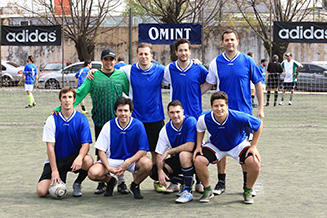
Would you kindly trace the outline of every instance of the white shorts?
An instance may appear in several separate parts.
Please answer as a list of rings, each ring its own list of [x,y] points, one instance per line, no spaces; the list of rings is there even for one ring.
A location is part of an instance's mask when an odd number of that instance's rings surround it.
[[[233,158],[239,163],[240,163],[240,157],[242,152],[245,148],[250,146],[250,142],[247,140],[245,140],[242,142],[234,148],[228,151],[220,151],[217,147],[210,143],[203,145],[203,147],[207,147],[210,150],[214,152],[217,159],[218,160],[220,160],[226,156],[229,156]]]
[[[112,159],[108,158],[108,160],[110,167],[117,168],[124,162],[124,160]],[[139,171],[135,170],[135,162],[131,164],[130,164],[128,168],[127,167],[127,171],[128,171],[132,173],[137,174],[137,172]],[[115,174],[111,173],[110,172],[110,176],[115,176]],[[96,162],[102,164],[102,161],[100,160]]]
[[[25,91],[31,91],[29,92],[33,91],[33,89],[34,85],[26,84],[25,85]]]
[[[254,86],[253,82],[250,82],[251,90],[255,89],[255,84]]]

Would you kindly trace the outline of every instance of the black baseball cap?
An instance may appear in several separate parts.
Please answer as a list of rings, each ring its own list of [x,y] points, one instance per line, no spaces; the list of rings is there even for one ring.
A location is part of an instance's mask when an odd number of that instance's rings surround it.
[[[293,55],[289,52],[284,55],[287,57],[291,56]]]
[[[103,50],[101,55],[101,59],[103,59],[107,57],[111,57],[115,59],[116,59],[116,55],[115,51],[111,48],[107,48]]]

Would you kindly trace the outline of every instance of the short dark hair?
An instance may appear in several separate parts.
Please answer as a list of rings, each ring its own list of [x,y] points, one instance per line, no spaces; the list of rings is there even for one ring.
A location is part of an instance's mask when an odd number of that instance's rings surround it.
[[[178,39],[174,42],[175,50],[176,52],[178,50],[178,46],[182,44],[188,44],[190,49],[190,45],[191,45],[189,41],[190,40],[188,40],[184,38],[180,38]]]
[[[84,65],[85,67],[89,65],[91,62],[92,61],[87,61],[89,60],[85,61],[84,60]]]
[[[226,104],[228,104],[228,95],[226,93],[222,91],[217,91],[219,92],[215,92],[211,95],[210,102],[212,107],[214,101],[218,99],[222,99],[225,100]]]
[[[125,61],[124,57],[120,56],[119,56],[117,60],[118,62],[123,61]]]
[[[131,112],[133,111],[134,107],[132,100],[129,98],[121,97],[119,98],[118,98],[114,105],[114,111],[116,111],[118,107],[118,106],[123,105],[129,105],[129,108]]]
[[[74,88],[70,87],[65,87],[61,89],[59,93],[59,100],[60,100],[62,95],[68,93],[69,92],[73,92],[74,99],[76,99],[76,93]]]
[[[248,52],[247,55],[253,58],[254,57],[254,53],[252,52]]]
[[[146,48],[146,47],[150,48],[150,52],[152,55],[152,44],[148,43],[139,43],[137,49],[137,54],[140,47],[141,48]]]
[[[173,106],[176,107],[174,106],[179,106],[183,109],[182,103],[178,100],[174,100],[170,102],[167,107],[167,111],[169,111],[169,107]]]
[[[33,64],[35,61],[32,55],[29,55],[27,58],[27,60],[31,61]]]
[[[265,59],[261,59],[261,63],[263,63],[269,60]]]
[[[221,37],[222,42],[224,39],[224,35],[227,34],[234,33],[236,37],[236,39],[239,39],[238,34],[235,30],[229,29],[228,29],[224,31]]]

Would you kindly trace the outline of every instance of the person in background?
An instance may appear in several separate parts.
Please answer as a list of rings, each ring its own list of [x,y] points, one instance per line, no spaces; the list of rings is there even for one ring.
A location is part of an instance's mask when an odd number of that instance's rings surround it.
[[[124,57],[120,57],[122,56],[118,57],[117,62],[114,66],[115,69],[120,69],[122,67],[128,65],[124,62],[124,60],[125,62]]]
[[[272,59],[274,60],[268,64],[267,71],[268,76],[267,79],[267,99],[266,106],[269,106],[270,95],[272,88],[274,91],[274,104],[272,105],[276,106],[277,104],[278,95],[278,91],[280,83],[280,76],[283,72],[283,70],[280,63],[278,61],[279,57],[275,54]]]
[[[89,61],[85,61],[84,63],[84,67],[79,70],[75,75],[75,77],[77,84],[77,88],[79,88],[83,83],[86,78],[86,76],[88,72],[92,67],[92,63]],[[85,100],[83,99],[80,104],[81,104],[82,113],[85,114],[87,114],[88,113],[86,109],[85,108]]]

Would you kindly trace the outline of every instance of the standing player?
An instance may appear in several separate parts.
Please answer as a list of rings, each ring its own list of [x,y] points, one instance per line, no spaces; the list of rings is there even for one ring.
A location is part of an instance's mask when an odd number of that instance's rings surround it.
[[[283,72],[283,70],[280,63],[278,61],[278,55],[274,54],[276,55],[273,55],[273,61],[268,64],[267,70],[268,74],[267,85],[267,99],[266,106],[269,106],[269,102],[271,90],[274,89],[274,106],[276,106],[278,97],[278,90],[279,86],[280,76]]]
[[[201,86],[205,81],[208,72],[203,65],[196,64],[190,59],[191,53],[190,46],[190,42],[186,39],[182,38],[175,41],[175,53],[178,59],[178,60],[166,66],[165,71],[163,83],[165,85],[171,84],[170,89],[171,100],[178,100],[182,103],[185,115],[189,115],[194,117],[197,119],[202,113],[202,99]],[[166,191],[178,191],[178,185],[172,182]],[[203,187],[199,180],[195,186],[195,190],[201,193],[203,192]]]
[[[266,89],[266,78],[265,80],[266,75],[266,71],[265,69],[268,64],[268,60],[266,59],[261,59],[260,65],[258,65],[258,67],[259,69],[262,74],[263,78],[262,83],[263,91],[267,90]]]
[[[37,194],[41,197],[45,197],[48,193],[50,185],[53,185],[62,181],[66,183],[67,172],[71,171],[79,174],[73,185],[73,196],[78,197],[82,196],[81,188],[81,184],[87,175],[87,171],[93,163],[93,160],[91,156],[87,154],[89,150],[89,143],[92,143],[91,133],[88,120],[85,116],[73,109],[76,94],[74,89],[70,87],[66,87],[61,90],[59,94],[59,98],[62,107],[58,115],[53,115],[49,116],[44,126],[43,141],[46,142],[48,158],[45,163],[43,171],[37,186]]]
[[[27,59],[28,64],[26,65],[24,69],[23,74],[18,84],[20,85],[23,80],[25,79],[25,90],[28,96],[29,104],[24,108],[31,108],[34,106],[36,106],[36,101],[35,103],[34,97],[32,93],[34,85],[35,85],[36,88],[38,85],[38,78],[37,69],[35,65],[34,64],[35,60],[34,60],[33,56],[29,55]]]
[[[198,175],[205,188],[203,196],[200,198],[200,202],[207,203],[214,195],[209,183],[209,173],[207,167],[208,163],[214,163],[226,156],[230,156],[244,166],[247,172],[247,182],[243,192],[244,199],[244,203],[251,204],[253,203],[252,192],[253,185],[258,177],[260,170],[260,163],[261,161],[259,153],[256,147],[262,130],[262,121],[259,119],[248,114],[234,110],[228,109],[228,97],[225,92],[220,91],[212,94],[210,101],[212,112],[200,116],[197,125],[197,146],[194,152],[193,159],[196,172]],[[250,128],[254,131],[253,135],[253,139],[251,143],[247,140],[245,132],[246,128]],[[202,143],[204,136],[206,129],[209,135],[208,142],[202,146]]]
[[[114,68],[116,61],[116,55],[114,50],[110,48],[107,48],[102,51],[101,56],[101,61],[103,65],[101,69],[94,72],[92,80],[86,79],[83,83],[76,91],[76,100],[74,104],[74,107],[78,105],[87,95],[89,93],[91,94],[92,104],[92,119],[94,123],[95,135],[95,139],[97,139],[104,124],[115,117],[114,104],[118,98],[120,98],[124,92],[127,96],[129,92],[129,81],[124,73]],[[120,182],[118,188],[120,193],[125,194],[129,193],[129,192],[125,183],[123,177],[120,177]],[[102,194],[105,190],[105,183],[99,183],[97,189],[95,190],[95,194]],[[60,108],[56,108],[55,110],[60,110]],[[98,154],[97,149],[96,151],[96,156]],[[92,70],[88,71],[91,72]]]
[[[91,180],[108,182],[107,188],[104,196],[113,196],[113,188],[117,181],[114,177],[115,175],[119,177],[127,170],[133,173],[134,180],[131,184],[130,189],[133,194],[135,199],[142,199],[143,197],[140,191],[140,184],[150,173],[152,166],[152,161],[145,155],[149,149],[146,133],[143,124],[138,120],[131,117],[133,110],[133,103],[131,99],[122,97],[115,102],[114,108],[117,118],[113,119],[105,124],[101,131],[97,141],[96,141],[95,146],[98,150],[100,160],[90,168],[88,175]]]
[[[226,30],[222,35],[222,44],[224,52],[211,61],[209,68],[209,73],[206,79],[206,81],[201,88],[203,93],[212,88],[213,84],[217,84],[217,90],[224,91],[229,97],[229,108],[231,109],[240,111],[251,115],[252,113],[251,93],[250,82],[251,81],[255,84],[255,88],[259,105],[257,115],[260,119],[264,119],[263,103],[262,76],[258,68],[255,64],[253,59],[247,55],[240,52],[237,49],[239,43],[238,34],[233,30]],[[225,182],[226,172],[227,158],[222,158],[218,164],[218,182],[213,192],[218,195],[224,192],[226,181]],[[245,169],[243,169],[244,189],[246,186],[246,179],[247,177]],[[247,134],[250,139],[251,137],[251,129],[247,129]]]
[[[77,87],[80,87],[82,85],[86,78],[86,76],[88,72],[92,67],[92,63],[89,61],[85,61],[84,63],[84,67],[79,70],[75,75],[75,78],[77,83]],[[81,102],[82,113],[85,114],[87,114],[88,113],[85,108],[85,103],[84,98]]]
[[[157,164],[153,166],[151,178],[155,180],[159,180],[160,184],[164,186],[167,186],[166,180],[170,180],[179,174],[183,174],[183,179],[184,187],[178,199],[176,199],[176,203],[186,203],[193,200],[192,190],[194,170],[192,160],[192,151],[193,151],[196,139],[196,120],[193,116],[184,115],[184,111],[181,102],[176,99],[168,104],[167,109],[167,113],[170,119],[170,120],[161,130],[156,148],[157,158]],[[170,154],[170,158],[166,158],[169,156]]]
[[[284,76],[283,90],[281,102],[280,101],[279,105],[283,105],[284,101],[284,98],[286,94],[286,90],[291,90],[291,92],[290,99],[288,104],[291,105],[292,105],[293,95],[294,97],[294,91],[297,79],[298,71],[302,69],[303,67],[300,63],[292,59],[292,54],[290,53],[286,53],[285,56],[286,56],[286,60],[283,61],[282,64],[281,64],[284,71],[283,77]]]

